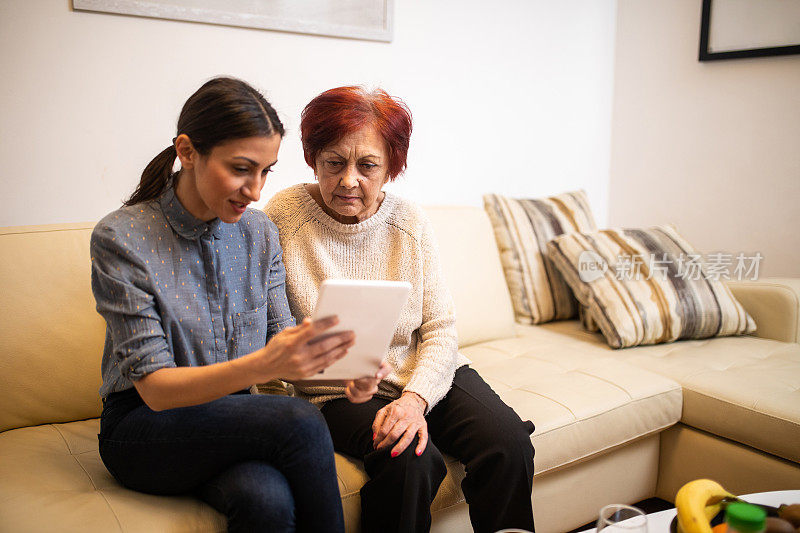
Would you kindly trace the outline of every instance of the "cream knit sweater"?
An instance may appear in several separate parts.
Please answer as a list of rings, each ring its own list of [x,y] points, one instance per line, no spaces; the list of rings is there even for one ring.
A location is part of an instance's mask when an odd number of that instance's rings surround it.
[[[411,282],[412,290],[400,318],[386,358],[393,370],[379,386],[378,396],[393,399],[398,398],[403,391],[412,391],[426,400],[429,410],[449,392],[456,369],[470,361],[458,352],[453,301],[441,275],[437,249],[429,222],[419,207],[387,192],[378,212],[358,224],[341,224],[325,213],[301,183],[276,194],[264,209],[278,228],[286,272],[286,288],[291,310],[298,323],[312,314],[322,280],[329,279],[399,280]],[[318,405],[333,399],[345,397],[343,387],[316,386],[312,387],[296,387],[297,393]]]

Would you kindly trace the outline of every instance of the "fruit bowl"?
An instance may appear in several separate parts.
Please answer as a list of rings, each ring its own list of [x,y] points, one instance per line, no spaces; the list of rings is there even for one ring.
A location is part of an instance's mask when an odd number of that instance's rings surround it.
[[[676,517],[670,524],[670,532],[681,533],[715,533],[711,530],[723,522],[726,510],[732,511],[735,503],[749,504],[760,508],[766,512],[766,533],[800,533],[800,504],[782,505],[776,507],[748,502],[723,488],[718,482],[708,479],[696,479],[686,483],[677,491],[675,499]],[[752,518],[759,522],[763,517],[745,517],[747,505],[737,509],[736,515],[743,514],[735,519],[743,525]],[[725,525],[716,530],[727,530]]]
[[[724,498],[721,502],[721,510],[709,521],[712,528],[724,522],[725,513],[725,509],[728,504],[735,502],[743,502],[760,507],[767,512],[767,516],[776,518],[779,517],[778,508],[766,505],[747,502],[745,500],[737,498]],[[677,515],[671,522],[669,528],[670,533],[677,533]]]

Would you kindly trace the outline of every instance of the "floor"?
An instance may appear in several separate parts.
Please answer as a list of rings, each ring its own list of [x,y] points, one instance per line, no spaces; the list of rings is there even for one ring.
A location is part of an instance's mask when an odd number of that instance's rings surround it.
[[[673,508],[673,504],[664,500],[657,498],[651,498],[634,504],[633,505],[641,509],[647,514]],[[594,522],[590,522],[567,533],[575,533],[594,528],[596,524]]]

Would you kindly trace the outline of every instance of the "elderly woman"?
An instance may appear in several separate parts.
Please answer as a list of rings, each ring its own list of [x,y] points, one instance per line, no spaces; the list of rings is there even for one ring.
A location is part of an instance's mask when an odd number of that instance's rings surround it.
[[[276,194],[266,209],[278,228],[286,271],[286,287],[292,313],[298,321],[311,315],[322,280],[333,278],[405,280],[413,287],[398,324],[386,359],[393,368],[371,400],[357,405],[347,401],[345,387],[297,385],[298,393],[321,407],[337,451],[363,460],[370,479],[361,490],[362,526],[365,531],[426,531],[431,527],[430,505],[446,473],[442,452],[456,457],[465,465],[467,474],[462,486],[474,530],[490,532],[512,527],[534,530],[531,501],[534,451],[529,438],[531,422],[524,423],[469,365],[469,361],[458,352],[453,303],[441,274],[433,231],[419,206],[382,190],[405,169],[412,124],[408,107],[380,89],[370,93],[358,87],[342,87],[327,91],[314,98],[302,112],[301,133],[306,163],[315,171],[316,183],[298,184]]]

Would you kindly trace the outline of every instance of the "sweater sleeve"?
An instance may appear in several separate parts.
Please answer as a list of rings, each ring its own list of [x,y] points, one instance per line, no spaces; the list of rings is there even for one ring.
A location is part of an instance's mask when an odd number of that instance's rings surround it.
[[[454,304],[448,288],[443,280],[437,247],[430,222],[424,217],[422,227],[421,244],[423,275],[423,290],[422,321],[417,333],[417,364],[412,376],[404,390],[418,394],[428,403],[426,414],[450,391],[458,359]]]
[[[296,325],[294,317],[291,313],[286,293],[285,283],[286,279],[285,268],[282,257],[282,249],[279,241],[278,230],[274,223],[268,221],[265,228],[265,235],[268,235],[268,248],[270,255],[270,264],[269,277],[267,283],[268,316],[267,331],[267,343],[275,335],[284,329]]]

